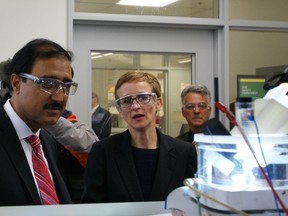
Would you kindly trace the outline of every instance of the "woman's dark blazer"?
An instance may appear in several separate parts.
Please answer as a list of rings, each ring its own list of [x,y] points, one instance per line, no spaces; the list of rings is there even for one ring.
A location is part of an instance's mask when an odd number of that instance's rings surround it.
[[[134,163],[133,158],[129,131],[127,129],[125,132],[111,136],[94,144],[89,155],[85,177],[85,187],[82,202],[86,203],[101,202],[127,202],[144,201],[143,196]],[[149,200],[144,200],[147,201],[163,201],[171,191],[178,187],[183,186],[183,179],[193,177],[197,169],[197,156],[195,147],[190,143],[179,140],[160,133],[156,128],[158,136],[159,152],[157,168],[151,194]]]
[[[1,104],[0,107],[0,176],[0,206],[23,205],[40,205],[41,203],[39,195],[28,163],[23,149],[14,127]],[[45,156],[48,162],[49,168],[52,175],[56,190],[60,203],[71,203],[71,198],[57,167],[56,159],[57,151],[57,142],[42,129],[40,133],[40,138]]]

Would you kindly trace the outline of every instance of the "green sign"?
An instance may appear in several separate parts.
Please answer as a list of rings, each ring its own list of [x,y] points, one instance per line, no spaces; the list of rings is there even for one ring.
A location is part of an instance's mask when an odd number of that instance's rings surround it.
[[[263,88],[263,86],[266,80],[265,76],[261,75],[238,75],[237,78],[237,84],[238,88],[237,95],[239,97],[252,97],[253,99],[262,98],[263,98],[266,93],[266,92]]]

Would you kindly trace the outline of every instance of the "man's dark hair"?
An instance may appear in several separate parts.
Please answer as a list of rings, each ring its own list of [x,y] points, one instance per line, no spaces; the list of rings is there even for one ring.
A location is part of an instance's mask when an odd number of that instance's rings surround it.
[[[47,39],[41,39],[43,38],[38,39],[35,39],[29,42],[23,47],[13,56],[9,69],[9,79],[12,73],[18,74],[21,73],[31,73],[31,71],[35,61],[38,59],[45,59],[54,57],[58,58],[67,58],[71,63],[72,59],[72,55],[73,56],[72,52],[66,50],[58,44],[54,42]]]

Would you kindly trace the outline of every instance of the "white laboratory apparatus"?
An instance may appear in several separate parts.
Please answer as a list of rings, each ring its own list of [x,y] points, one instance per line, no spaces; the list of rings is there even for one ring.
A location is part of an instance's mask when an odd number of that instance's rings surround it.
[[[178,188],[169,194],[166,201],[166,209],[178,209],[182,215],[208,215],[271,215],[288,215],[288,209],[283,211],[283,206],[288,208],[288,83],[284,83],[278,87],[270,90],[264,98],[255,100],[255,122],[250,127],[246,135],[250,145],[250,149],[246,141],[236,127],[231,131],[231,135],[209,135],[199,134],[195,135],[194,139],[197,143],[198,159],[198,165],[197,178],[185,180],[185,186]],[[259,168],[259,164],[271,183],[270,186]]]

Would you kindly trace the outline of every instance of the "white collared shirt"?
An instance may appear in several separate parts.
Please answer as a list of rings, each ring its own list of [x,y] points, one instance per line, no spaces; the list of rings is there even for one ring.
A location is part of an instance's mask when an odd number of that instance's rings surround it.
[[[36,133],[33,133],[31,130],[25,123],[18,115],[14,110],[10,103],[10,99],[5,102],[4,106],[3,106],[13,125],[19,138],[26,157],[32,174],[34,178],[35,184],[37,185],[38,193],[39,191],[39,190],[34,173],[32,159],[32,148],[30,144],[25,140],[25,138],[33,134],[39,136],[40,132],[40,128]],[[48,168],[48,164],[46,159],[41,144],[41,148],[44,158],[45,162],[47,165]]]

